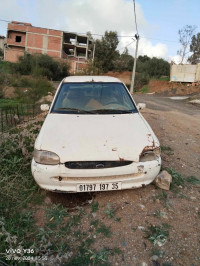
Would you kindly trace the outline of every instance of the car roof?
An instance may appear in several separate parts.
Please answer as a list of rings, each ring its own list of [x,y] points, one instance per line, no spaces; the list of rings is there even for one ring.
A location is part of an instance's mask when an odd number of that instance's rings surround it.
[[[63,82],[65,83],[70,82],[118,82],[122,83],[118,78],[107,76],[70,76],[65,78],[64,78]]]

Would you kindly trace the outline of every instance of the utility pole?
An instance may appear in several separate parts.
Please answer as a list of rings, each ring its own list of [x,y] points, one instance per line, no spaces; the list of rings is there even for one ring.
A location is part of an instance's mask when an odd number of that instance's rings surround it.
[[[131,86],[130,91],[131,95],[134,91],[135,76],[136,67],[137,57],[138,50],[139,36],[138,34],[135,34],[136,42],[136,46],[135,55],[133,68],[132,75]]]
[[[93,51],[92,62],[94,62],[95,52],[95,46],[96,46],[94,42]]]

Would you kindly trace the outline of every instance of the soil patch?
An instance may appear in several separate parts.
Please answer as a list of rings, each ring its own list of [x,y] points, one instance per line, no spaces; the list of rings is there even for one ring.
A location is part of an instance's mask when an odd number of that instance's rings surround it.
[[[150,93],[154,92],[165,96],[182,95],[190,95],[198,93],[200,93],[200,85],[198,85],[190,83],[186,84],[187,83],[180,83],[165,81],[154,80],[150,80],[149,85],[149,91]]]
[[[131,84],[131,78],[132,72],[130,71],[118,72],[114,72],[110,71],[106,73],[105,76],[109,76],[118,78],[119,79],[124,83],[127,84]]]

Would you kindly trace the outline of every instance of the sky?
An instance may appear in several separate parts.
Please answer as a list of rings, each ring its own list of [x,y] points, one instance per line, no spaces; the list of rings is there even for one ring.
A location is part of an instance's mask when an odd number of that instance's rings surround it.
[[[0,20],[4,20],[10,21],[14,20],[28,22],[35,26],[75,32],[80,33],[85,33],[89,31],[94,34],[103,34],[107,30],[117,31],[119,36],[134,36],[136,32],[134,17],[134,11],[133,0],[7,0],[1,2],[0,9]],[[136,0],[136,13],[138,32],[140,37],[138,54],[143,55],[154,56],[178,63],[180,59],[177,55],[177,50],[180,49],[178,30],[183,28],[186,25],[197,25],[195,33],[200,32],[200,22],[199,18],[200,6],[200,0]],[[119,37],[119,44],[118,48],[120,52],[124,51],[126,45],[130,53],[134,56],[136,43],[131,37]],[[0,21],[0,35],[6,35],[7,23],[3,21]]]

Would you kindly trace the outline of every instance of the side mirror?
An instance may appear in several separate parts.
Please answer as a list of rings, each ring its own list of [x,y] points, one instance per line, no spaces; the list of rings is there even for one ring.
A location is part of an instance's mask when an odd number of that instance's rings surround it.
[[[144,103],[138,103],[137,108],[138,110],[142,110],[142,109],[146,108],[146,104]]]
[[[40,105],[41,112],[42,111],[48,111],[49,109],[49,105],[47,104],[44,104]]]

